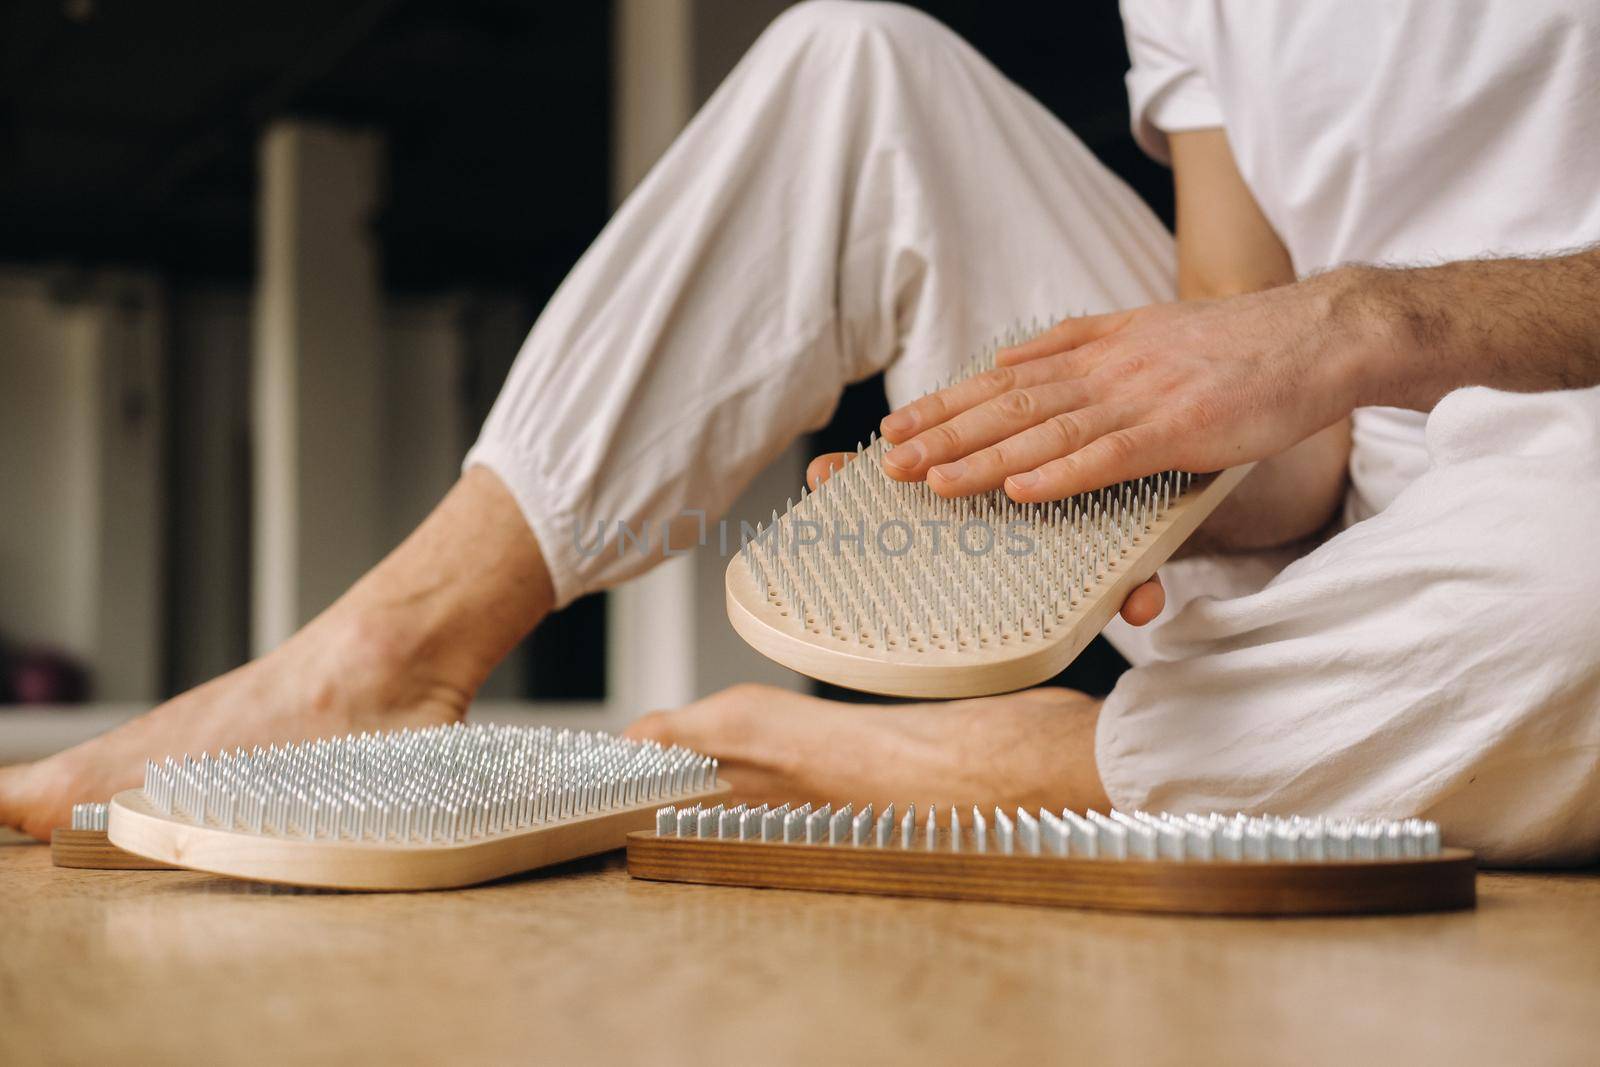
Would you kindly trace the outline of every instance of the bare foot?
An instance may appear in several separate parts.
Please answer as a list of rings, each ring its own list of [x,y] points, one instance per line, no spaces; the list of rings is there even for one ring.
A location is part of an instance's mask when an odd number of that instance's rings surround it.
[[[888,706],[839,703],[757,684],[729,688],[677,711],[651,713],[629,728],[626,735],[680,744],[716,756],[738,799],[751,802],[848,801],[984,804],[1108,809],[1109,804],[1094,763],[1094,733],[1100,702],[1070,689],[1043,688],[979,699]]]
[[[492,668],[549,610],[554,596],[539,546],[509,492],[484,468],[466,472],[425,522],[402,544],[331,607],[270,654],[180,696],[106,735],[34,764],[0,769],[0,825],[18,826],[38,838],[68,822],[72,803],[107,800],[116,791],[139,784],[146,760],[380,729],[438,724],[462,719],[474,692]]]
[[[331,612],[313,622],[273,652],[173,699],[119,728],[37,763],[0,769],[0,824],[17,826],[30,835],[45,839],[52,828],[67,824],[73,803],[108,800],[114,792],[140,784],[146,760],[365,731],[447,723],[462,718],[472,695],[466,689],[423,676],[381,637],[350,618]]]

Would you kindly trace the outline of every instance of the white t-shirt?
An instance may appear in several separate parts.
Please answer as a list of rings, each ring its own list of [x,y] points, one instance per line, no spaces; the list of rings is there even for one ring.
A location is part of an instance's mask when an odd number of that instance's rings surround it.
[[[1303,275],[1348,262],[1414,265],[1490,255],[1544,254],[1600,241],[1600,2],[1576,0],[1123,0],[1122,8],[1132,65],[1127,78],[1135,138],[1151,156],[1167,162],[1166,132],[1224,126],[1242,176]],[[1347,523],[1359,521],[1382,509],[1426,468],[1422,413],[1372,407],[1356,412]]]
[[[1600,570],[1591,548],[1600,513],[1600,388],[1518,395],[1473,387],[1452,392],[1427,416],[1384,408],[1357,411],[1346,529],[1299,559],[1223,557],[1168,565],[1169,611],[1140,631],[1115,623],[1106,631],[1135,663],[1103,704],[1095,759],[1110,797],[1125,808],[1426,814],[1493,863],[1593,862],[1600,853],[1600,662]],[[1545,253],[1600,241],[1600,4],[1565,0],[1124,0],[1134,132],[1149,153],[1165,157],[1165,132],[1223,126],[1247,183],[1303,274],[1351,261],[1404,265],[1490,255]]]

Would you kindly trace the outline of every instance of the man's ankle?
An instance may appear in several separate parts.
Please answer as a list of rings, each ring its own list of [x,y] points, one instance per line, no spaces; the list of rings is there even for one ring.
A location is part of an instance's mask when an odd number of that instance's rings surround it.
[[[370,656],[392,670],[406,670],[468,692],[475,691],[497,664],[553,608],[553,586],[538,543],[508,490],[488,471],[478,468],[468,471],[417,530],[348,591],[328,612],[360,655]]]
[[[328,710],[351,699],[368,701],[376,708],[397,708],[430,702],[452,704],[465,708],[489,671],[476,658],[453,644],[423,620],[395,607],[348,604],[341,600],[297,634],[289,644],[299,643],[316,664],[311,704],[320,710]]]

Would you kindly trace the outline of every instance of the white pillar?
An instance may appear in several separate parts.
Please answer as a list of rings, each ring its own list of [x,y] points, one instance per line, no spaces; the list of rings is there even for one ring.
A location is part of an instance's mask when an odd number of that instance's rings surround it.
[[[727,561],[719,554],[714,527],[710,546],[663,564],[611,593],[608,628],[608,702],[627,717],[650,710],[677,706],[739,681],[761,681],[802,690],[805,680],[754,652],[733,631],[725,615],[722,577]],[[618,0],[614,35],[613,195],[618,204],[638,182],[770,19],[780,12],[788,0]],[[762,472],[729,512],[736,542],[739,516],[754,520],[799,491],[806,457],[795,446]]]
[[[375,135],[302,122],[279,122],[270,127],[259,142],[258,275],[253,334],[254,544],[252,646],[257,656],[275,646],[334,599],[376,559],[381,549],[380,432],[382,301],[378,247],[370,224],[380,201],[383,165],[381,140]]]
[[[691,41],[693,0],[618,0],[614,8],[613,47],[612,195],[619,205],[686,123],[694,110]],[[685,556],[660,565],[609,593],[607,619],[607,703],[625,721],[647,710],[675,707],[694,699],[694,562]]]

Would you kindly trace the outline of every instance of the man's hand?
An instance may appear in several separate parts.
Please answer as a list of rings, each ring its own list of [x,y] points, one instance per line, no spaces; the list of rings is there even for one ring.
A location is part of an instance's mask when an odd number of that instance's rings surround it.
[[[897,446],[884,459],[885,472],[901,480],[926,479],[933,490],[948,498],[998,488],[1020,502],[1048,501],[1170,468],[1206,472],[1276,455],[1339,419],[1354,406],[1356,388],[1340,357],[1373,344],[1361,334],[1361,316],[1347,313],[1341,279],[1331,274],[1310,282],[1219,300],[1154,305],[1130,311],[1067,320],[1027,344],[1000,352],[997,368],[902,407],[882,421],[882,434]]]
[[[1131,592],[1122,605],[1120,613],[1124,620],[1134,626],[1143,626],[1157,618],[1165,607],[1165,594],[1159,575],[1155,576]],[[854,458],[854,453],[827,453],[814,458],[808,466],[806,474],[807,485],[814,491],[845,463]]]
[[[1290,285],[1222,299],[1166,304],[1064,321],[1037,339],[999,354],[998,368],[914,402],[884,418],[881,432],[896,446],[884,459],[885,472],[904,481],[926,479],[935,492],[952,497],[1001,487],[1020,503],[1052,500],[1169,468],[1205,472],[1276,456],[1366,404],[1430,409],[1444,394],[1469,384],[1528,391],[1592,386],[1600,381],[1600,248],[1548,258],[1468,261],[1415,269],[1343,268]]]
[[[677,710],[649,714],[624,731],[626,736],[685,746],[716,757],[739,802],[781,801],[970,804],[1107,810],[1108,802],[1094,762],[1094,739],[1100,701],[1066,689],[1044,688],[980,699],[888,706],[840,703],[765,686],[741,684]]]

